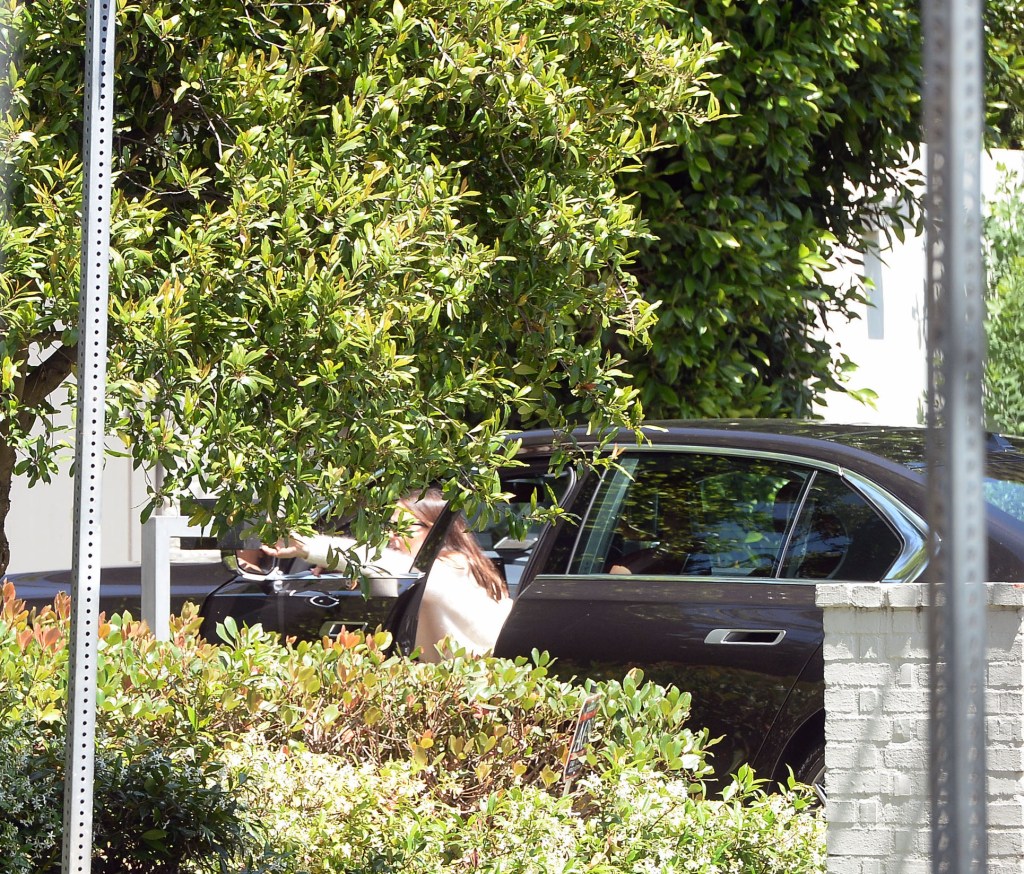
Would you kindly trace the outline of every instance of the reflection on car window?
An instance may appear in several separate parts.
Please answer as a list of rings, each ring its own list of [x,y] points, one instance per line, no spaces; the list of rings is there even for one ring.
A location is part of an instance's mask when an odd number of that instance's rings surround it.
[[[782,577],[818,580],[833,579],[857,582],[881,581],[900,553],[902,544],[897,534],[863,497],[834,475],[819,472],[815,476],[801,509],[799,521],[791,539],[784,563]]]
[[[706,575],[775,576],[787,533],[795,519],[800,499],[811,471],[779,461],[735,456],[692,453],[645,453],[624,457],[621,470],[607,475],[585,524],[569,573],[582,574]]]
[[[509,502],[498,507],[495,514],[470,520],[468,525],[487,556],[493,561],[503,575],[513,598],[517,593],[523,572],[545,524],[527,520],[534,508],[546,509],[562,498],[570,485],[572,474],[568,469],[557,475],[549,473],[546,468],[533,467],[513,469],[502,473],[502,489],[512,495]]]
[[[983,487],[985,500],[989,503],[1018,520],[1024,521],[1024,462],[1018,454],[1013,456],[989,458]]]

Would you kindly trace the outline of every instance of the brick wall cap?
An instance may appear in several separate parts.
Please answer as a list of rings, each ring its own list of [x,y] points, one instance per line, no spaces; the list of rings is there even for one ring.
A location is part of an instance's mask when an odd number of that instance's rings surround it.
[[[929,587],[927,583],[833,583],[819,583],[816,587],[816,604],[823,607],[851,607],[871,609],[913,609],[930,606],[931,601]],[[1019,608],[1024,606],[1024,583],[988,582],[984,584],[986,591],[986,602],[989,606]]]

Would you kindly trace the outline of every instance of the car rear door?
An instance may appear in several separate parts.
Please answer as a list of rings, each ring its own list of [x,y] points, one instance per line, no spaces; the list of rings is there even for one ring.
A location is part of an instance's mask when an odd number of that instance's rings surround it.
[[[617,470],[608,471],[589,489],[581,489],[572,511],[584,520],[578,528],[562,524],[542,566],[533,567],[494,649],[497,655],[525,654],[534,648],[553,654],[559,673],[580,677],[619,678],[631,667],[640,667],[651,681],[674,684],[693,694],[692,727],[708,727],[712,736],[725,738],[716,749],[715,769],[723,776],[745,761],[759,767],[757,754],[786,702],[808,691],[795,688],[797,679],[822,643],[821,612],[815,605],[815,575],[827,569],[825,562],[791,560],[800,513],[816,475],[815,469],[787,459],[721,450],[672,448],[625,453]],[[823,548],[810,531],[800,540],[805,556]]]

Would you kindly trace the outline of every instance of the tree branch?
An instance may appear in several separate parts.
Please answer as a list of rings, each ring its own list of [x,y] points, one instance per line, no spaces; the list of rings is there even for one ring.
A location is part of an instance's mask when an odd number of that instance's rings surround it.
[[[72,372],[77,361],[77,344],[68,347],[62,346],[57,348],[49,357],[29,371],[25,378],[21,401],[22,406],[30,408],[39,404],[62,384]]]

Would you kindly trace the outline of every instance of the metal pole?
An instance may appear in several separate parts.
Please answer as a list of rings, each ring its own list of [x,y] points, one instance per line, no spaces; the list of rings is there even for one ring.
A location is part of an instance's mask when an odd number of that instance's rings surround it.
[[[928,169],[928,284],[927,305],[929,372],[928,510],[934,571],[930,623],[931,669],[931,786],[932,870],[964,874],[986,871],[987,852],[985,797],[985,582],[987,574],[985,507],[983,492],[985,434],[981,391],[985,350],[980,187],[984,97],[982,87],[982,0],[928,0],[923,4],[925,73],[924,106]]]
[[[87,14],[83,160],[84,170],[82,251],[80,267],[79,334],[75,485],[75,516],[72,599],[62,870],[63,874],[87,874],[91,871],[95,740],[96,671],[100,577],[100,519],[107,347],[107,325],[113,113],[114,20],[116,7],[108,0],[90,0]]]

